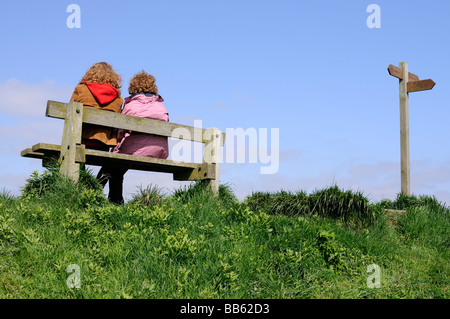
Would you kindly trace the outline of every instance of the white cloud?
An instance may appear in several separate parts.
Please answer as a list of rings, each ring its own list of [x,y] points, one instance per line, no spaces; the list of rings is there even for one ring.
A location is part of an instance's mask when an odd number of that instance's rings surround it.
[[[17,124],[9,124],[0,126],[0,143],[3,145],[12,145],[15,152],[31,146],[37,143],[41,142],[59,144],[61,141],[63,126],[63,120],[57,119],[45,118],[43,115],[42,118],[37,118],[32,120],[28,119],[23,119]]]
[[[42,117],[45,115],[45,111],[47,100],[53,100],[65,102],[69,101],[74,88],[72,87],[63,87],[59,86],[54,82],[50,80],[46,80],[40,84],[33,84],[22,82],[16,79],[10,79],[0,84],[0,95],[2,98],[0,101],[0,112],[9,115],[21,117]]]
[[[3,147],[2,155],[5,161],[0,168],[0,187],[6,188],[15,194],[19,194],[19,188],[24,185],[31,172],[34,170],[42,171],[41,160],[20,158],[20,151],[33,145],[40,142],[55,143],[60,143],[63,124],[63,120],[46,118],[45,115],[47,100],[68,101],[71,96],[73,88],[57,86],[53,81],[47,80],[39,84],[32,84],[23,82],[16,79],[10,79],[0,84],[0,112],[1,116],[0,137],[0,142]]]

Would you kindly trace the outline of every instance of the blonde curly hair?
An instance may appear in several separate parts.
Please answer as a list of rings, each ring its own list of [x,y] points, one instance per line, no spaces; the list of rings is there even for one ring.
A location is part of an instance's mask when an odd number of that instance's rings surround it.
[[[111,65],[105,62],[98,62],[91,66],[85,74],[81,80],[79,84],[82,84],[83,82],[100,83],[106,83],[116,88],[120,92],[122,80],[121,76],[116,73],[113,69]]]
[[[140,93],[152,93],[156,95],[158,94],[158,89],[155,83],[156,79],[153,75],[149,74],[142,70],[142,71],[136,74],[131,78],[129,87],[128,91],[130,95]]]

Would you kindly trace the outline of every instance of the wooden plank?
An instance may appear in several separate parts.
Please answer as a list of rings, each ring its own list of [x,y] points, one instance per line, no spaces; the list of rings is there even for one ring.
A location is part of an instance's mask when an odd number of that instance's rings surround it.
[[[407,88],[407,84],[409,79],[408,68],[408,64],[405,62],[400,62],[400,66],[402,70],[403,74],[402,79],[399,84],[400,106],[400,129],[401,163],[401,193],[407,196],[410,196],[410,154],[409,131],[409,98]]]
[[[419,91],[430,90],[435,86],[435,82],[434,81],[430,79],[425,79],[427,80],[415,81],[409,81],[407,84],[407,91],[410,92],[415,92]]]
[[[216,169],[216,164],[201,164],[198,168],[191,170],[186,170],[175,172],[173,174],[173,179],[176,180],[183,181],[204,180],[208,180],[215,179]]]
[[[38,143],[34,145],[33,145],[31,149],[34,152],[38,152],[44,154],[46,155],[44,156],[53,155],[59,155],[61,148],[61,146],[56,144],[42,143]]]
[[[44,153],[36,152],[32,151],[32,149],[30,148],[28,148],[21,151],[21,157],[33,158],[38,159],[42,159],[44,157]]]
[[[76,162],[77,146],[81,144],[82,123],[83,111],[84,108],[82,103],[76,102],[67,103],[62,140],[60,156],[61,164],[60,170],[61,174],[73,180],[74,182],[78,182],[79,176],[79,163]]]
[[[60,153],[61,147],[60,145],[44,143],[38,143],[34,145],[33,145],[31,149],[34,152],[43,154],[44,157],[60,157]],[[84,163],[85,161],[85,146],[83,145],[77,145],[76,149],[77,149],[75,158],[75,162],[78,163]]]
[[[47,168],[52,166],[54,163],[58,161],[59,155],[59,149],[57,153],[53,153],[56,155],[54,157],[50,155],[40,152],[34,152],[33,153],[32,148],[27,148],[21,152],[21,157],[33,158],[42,160],[42,166]]]
[[[204,143],[205,141],[203,137],[205,129],[152,119],[144,118],[121,114],[109,111],[107,112],[101,110],[88,107],[84,107],[83,114],[83,122],[96,125],[111,127],[134,131],[148,134],[152,134]],[[47,103],[46,116],[55,118],[64,119],[65,115],[65,109],[68,104],[54,101],[48,101]],[[225,134],[221,132],[221,146],[224,146]]]
[[[92,165],[120,167],[126,167],[130,169],[145,171],[150,171],[168,173],[172,173],[175,180],[193,180],[214,179],[215,177],[214,172],[215,165],[211,164],[207,165],[199,163],[190,163],[180,162],[164,159],[155,158],[108,152],[86,149],[86,164]]]
[[[45,115],[46,117],[50,117],[54,118],[63,119],[65,118],[66,112],[67,103],[60,102],[56,101],[48,100]]]
[[[391,64],[388,67],[388,71],[390,75],[398,78],[401,80],[404,78],[402,69]],[[417,75],[408,72],[408,77],[409,81],[419,81],[419,77]]]
[[[191,163],[187,163],[148,157],[138,156],[87,149],[83,148],[85,157],[83,162],[81,155],[76,158],[77,163],[85,163],[89,165],[101,166],[106,165],[114,167],[126,167],[137,170],[150,171],[169,173],[174,173],[174,180],[195,180],[214,179],[216,164]],[[32,151],[44,154],[44,156],[54,156],[60,153],[61,145],[42,143],[38,143],[32,147]]]

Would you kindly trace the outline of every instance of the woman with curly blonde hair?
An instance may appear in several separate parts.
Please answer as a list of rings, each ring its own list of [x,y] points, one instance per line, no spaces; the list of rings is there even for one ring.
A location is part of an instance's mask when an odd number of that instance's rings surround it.
[[[120,95],[120,91],[122,79],[113,69],[111,65],[105,62],[99,62],[90,67],[76,87],[70,100],[82,103],[86,107],[90,107],[120,113],[121,111],[123,100]],[[82,131],[82,144],[89,148],[94,148],[107,151],[110,147],[114,147],[117,143],[115,129],[87,124],[83,124]]]
[[[159,95],[154,76],[142,70],[131,78],[128,91],[130,96],[125,99],[122,114],[160,120],[163,121],[169,121],[169,116],[167,111],[162,102],[165,100]],[[143,156],[166,159],[168,156],[168,139],[166,137],[123,130],[121,128],[117,135],[118,143],[113,152],[128,154],[138,156]],[[109,181],[109,197],[110,201],[118,203],[123,203],[123,177],[127,170],[124,168],[115,168],[104,172],[107,177],[106,181]]]

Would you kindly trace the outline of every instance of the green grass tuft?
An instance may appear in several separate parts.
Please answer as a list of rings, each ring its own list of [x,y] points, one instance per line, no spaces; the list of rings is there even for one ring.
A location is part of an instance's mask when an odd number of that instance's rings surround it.
[[[315,191],[309,195],[305,192],[301,191],[295,193],[283,191],[272,193],[257,192],[246,198],[246,201],[251,208],[255,210],[262,210],[270,214],[279,214],[292,217],[302,215],[316,215],[347,220],[356,220],[367,222],[373,222],[375,218],[376,214],[374,207],[369,204],[369,200],[360,192],[344,191],[339,188],[336,185],[331,187]]]

